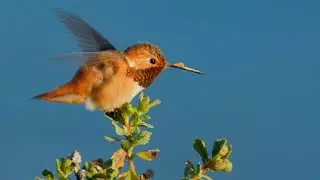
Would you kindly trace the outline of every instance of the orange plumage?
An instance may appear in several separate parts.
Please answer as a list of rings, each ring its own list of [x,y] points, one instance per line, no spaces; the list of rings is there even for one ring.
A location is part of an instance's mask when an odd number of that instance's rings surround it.
[[[84,20],[73,14],[62,10],[58,10],[57,14],[69,30],[74,34],[78,41],[79,46],[87,57],[82,65],[71,80],[65,84],[51,91],[39,95],[33,98],[54,102],[73,104],[85,104],[88,110],[93,110],[98,109],[110,112],[127,102],[129,102],[140,92],[151,85],[165,68],[170,67],[183,69],[197,73],[201,73],[200,71],[174,64],[169,64],[166,60],[159,47],[148,42],[138,43],[129,47],[124,51],[119,51],[107,40],[94,29],[87,24]]]

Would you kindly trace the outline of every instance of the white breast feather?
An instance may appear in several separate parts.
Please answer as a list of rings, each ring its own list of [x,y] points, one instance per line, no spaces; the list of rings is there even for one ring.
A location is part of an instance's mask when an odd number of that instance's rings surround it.
[[[94,103],[89,96],[85,101],[85,108],[90,111],[93,111],[97,109],[96,105]]]
[[[131,102],[134,97],[139,93],[145,89],[144,87],[140,86],[138,82],[134,82],[134,87],[132,92],[129,96],[119,99],[119,104],[110,104],[107,106],[103,108],[110,110],[120,107],[123,104],[127,102]],[[90,111],[93,111],[98,109],[98,108],[89,96],[85,101],[85,108]]]
[[[138,82],[135,82],[134,85],[135,87],[133,92],[132,90],[132,96],[129,102],[139,93],[144,90],[144,87],[140,86]]]

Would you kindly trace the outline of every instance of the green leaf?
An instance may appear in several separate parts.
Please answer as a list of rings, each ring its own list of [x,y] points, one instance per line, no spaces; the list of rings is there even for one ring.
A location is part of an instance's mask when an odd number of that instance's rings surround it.
[[[104,138],[108,141],[112,143],[117,142],[122,140],[118,138],[105,135]]]
[[[132,104],[128,103],[127,102],[124,106],[123,110],[125,110],[127,115],[130,116],[134,113],[136,112],[136,108],[133,107]]]
[[[68,177],[60,177],[57,179],[62,180],[69,180]]]
[[[63,171],[61,169],[61,163],[57,158],[56,160],[56,167],[57,173],[59,177],[63,177],[64,175]]]
[[[225,156],[225,158],[229,158],[230,154],[231,156],[232,150],[232,145],[228,145],[228,152]]]
[[[126,180],[139,180],[138,176],[132,171],[130,169],[128,175],[126,178]]]
[[[111,168],[108,168],[106,171],[107,174],[111,174],[115,172],[115,170]]]
[[[142,101],[144,97],[144,93],[142,91],[139,96],[139,101],[141,104],[141,100]]]
[[[232,170],[233,165],[232,164],[228,159],[221,159],[217,161],[214,161],[211,166],[210,169],[214,171],[227,172],[231,172]]]
[[[119,180],[123,180],[128,176],[129,172],[130,171],[126,171],[126,172],[121,173],[118,177]]]
[[[128,124],[129,118],[129,116],[125,110],[122,110],[120,113],[122,122],[124,122],[124,124]]]
[[[55,175],[54,177],[53,173],[46,169],[44,169],[41,174],[45,177],[46,180],[55,180]]]
[[[131,136],[135,136],[139,134],[140,132],[140,128],[138,127],[131,127]]]
[[[125,152],[129,152],[128,151],[132,146],[132,144],[127,140],[123,140],[122,145],[121,143],[121,147]]]
[[[202,164],[198,163],[195,171],[195,175],[199,175],[201,171],[201,165]]]
[[[135,112],[131,117],[131,122],[129,123],[133,126],[135,126],[139,124],[141,120],[140,119],[138,113]]]
[[[143,121],[142,120],[139,124],[139,126],[150,128],[154,128],[154,126],[150,124],[146,123]]]
[[[143,121],[150,120],[151,118],[151,117],[145,114],[140,116],[140,120]]]
[[[190,168],[188,169],[193,169],[194,171],[194,166],[191,162],[187,160],[185,163],[186,167]]]
[[[199,175],[201,179],[206,180],[214,180],[212,178],[206,175],[202,174]]]
[[[233,166],[232,162],[230,162],[227,158],[225,164],[226,164],[225,168],[221,171],[226,172],[231,172],[233,168]]]
[[[65,170],[68,171],[69,169],[69,167],[71,167],[73,162],[72,161],[71,159],[66,159],[65,162]]]
[[[110,168],[106,170],[107,178],[108,179],[112,179],[110,180],[116,179],[114,178],[118,175],[119,171],[118,169],[114,169]]]
[[[147,161],[151,161],[159,157],[158,156],[158,155],[160,151],[159,149],[154,149],[156,150],[150,150],[136,153],[136,155],[142,159]]]
[[[122,173],[118,176],[118,180],[139,180],[138,176],[133,172],[130,170]]]
[[[137,138],[136,137],[135,146],[137,146],[144,145],[148,143],[152,134],[151,132],[145,131],[141,131]]]
[[[160,104],[162,102],[158,99],[149,104],[149,108],[151,108],[155,106]]]
[[[119,136],[123,136],[124,134],[124,129],[119,126],[115,121],[112,121],[112,125],[114,126],[116,132]]]
[[[219,156],[224,155],[222,154],[227,155],[223,153],[225,153],[224,151],[229,147],[226,147],[227,140],[223,138],[219,138],[221,139],[218,139],[213,143],[212,156],[213,159],[215,159],[219,158],[217,159],[221,158],[217,156]],[[224,150],[223,151],[223,152],[220,151]]]
[[[147,113],[149,110],[149,106],[150,98],[148,97],[143,97],[140,101],[140,103],[137,109],[138,114],[141,115]]]
[[[107,176],[106,171],[100,171],[96,173],[92,176],[92,178],[93,180],[102,179],[107,179]]]
[[[184,172],[184,176],[185,176],[192,175],[190,176],[195,175],[195,170],[193,165],[190,161],[186,161],[185,164],[186,166]]]
[[[88,168],[89,170],[89,163],[86,161],[84,164],[83,169],[87,170]]]
[[[58,174],[59,180],[69,179],[68,178],[68,177],[73,171],[72,160],[68,159],[60,158],[60,160],[56,160],[56,169]]]
[[[193,147],[201,157],[204,164],[206,164],[209,160],[207,150],[205,146],[205,144],[202,140],[198,139],[195,139],[193,145]]]

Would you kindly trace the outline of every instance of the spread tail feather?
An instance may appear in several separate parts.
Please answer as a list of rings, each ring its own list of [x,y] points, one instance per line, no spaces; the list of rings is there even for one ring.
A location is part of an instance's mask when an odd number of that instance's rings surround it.
[[[85,94],[78,90],[80,89],[76,87],[76,84],[70,82],[53,90],[42,94],[40,94],[32,98],[33,99],[46,100],[46,101],[62,103],[71,104],[83,104],[85,100]]]

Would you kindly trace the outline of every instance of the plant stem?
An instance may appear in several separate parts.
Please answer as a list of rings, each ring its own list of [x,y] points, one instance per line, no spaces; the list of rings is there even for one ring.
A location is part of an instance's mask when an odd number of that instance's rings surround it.
[[[133,161],[134,155],[132,155],[132,153],[133,149],[131,148],[130,148],[127,153],[128,153],[128,157],[127,155],[128,159],[129,167],[130,171],[131,171],[135,174],[136,174],[135,167]],[[131,130],[130,122],[128,118],[125,119],[122,119],[122,123],[123,127],[126,131],[126,140],[129,140],[130,137],[128,136],[132,133],[130,132]]]
[[[129,168],[134,174],[136,174],[135,167],[133,162],[133,158],[131,155],[129,158],[128,156]]]

